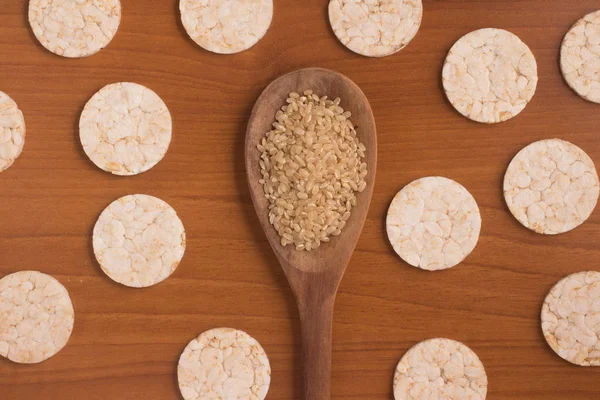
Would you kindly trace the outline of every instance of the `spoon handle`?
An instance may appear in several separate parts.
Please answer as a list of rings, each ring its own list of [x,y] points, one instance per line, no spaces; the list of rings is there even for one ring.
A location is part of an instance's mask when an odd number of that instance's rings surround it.
[[[332,330],[334,295],[324,296],[313,292],[314,296],[307,296],[306,301],[299,304],[302,341],[302,356],[304,372],[304,400],[331,400],[331,367],[332,345]]]

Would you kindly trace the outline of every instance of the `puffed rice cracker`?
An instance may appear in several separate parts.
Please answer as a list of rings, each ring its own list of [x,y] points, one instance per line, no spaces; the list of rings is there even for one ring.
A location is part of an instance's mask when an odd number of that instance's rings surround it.
[[[95,255],[103,271],[114,281],[130,287],[146,287],[154,285],[166,279],[174,272],[184,255],[186,243],[184,226],[173,208],[158,198],[141,194],[124,196],[110,204],[101,214],[94,228],[93,235],[93,246]]]
[[[595,208],[599,194],[599,180],[594,164],[590,157],[578,147],[566,141],[558,139],[548,139],[532,143],[521,150],[512,160],[506,172],[504,180],[504,197],[511,212],[519,222],[529,229],[542,234],[559,234],[572,230],[587,220]]]
[[[532,98],[535,92],[538,80],[537,66],[535,58],[529,47],[515,35],[505,30],[490,28],[470,32],[457,41],[450,50],[445,61],[442,75],[445,92],[451,104],[463,115],[472,120],[483,123],[498,123],[512,118],[521,112]]]
[[[34,34],[40,43],[48,50],[58,55],[70,58],[86,57],[96,53],[108,45],[115,35],[119,27],[121,18],[121,7],[120,0],[29,0],[29,22]]]
[[[178,380],[181,393],[185,400],[221,399],[226,400],[264,400],[269,389],[271,372],[268,358],[264,350],[258,342],[243,331],[227,328],[217,328],[203,333],[189,343],[181,355],[178,366]]]
[[[266,33],[270,26],[273,15],[273,0],[180,0],[179,6],[183,25],[187,33],[199,46],[214,53],[227,54],[237,53],[248,49],[255,45]]]
[[[477,355],[469,348],[462,343],[449,339],[437,338],[420,342],[411,348],[402,358],[398,364],[394,378],[394,400],[413,400],[434,399],[457,400],[482,400],[486,398],[488,382],[484,367]]]
[[[74,309],[68,293],[64,286],[54,278],[41,272],[31,271],[21,271],[6,276],[0,280],[0,355],[18,363],[39,363],[55,355],[67,344],[74,326]]]
[[[549,292],[544,302],[541,313],[542,330],[545,338],[552,349],[562,358],[574,364],[582,366],[600,366],[600,272],[592,271],[573,273],[559,281]]]
[[[107,85],[91,97],[85,106],[79,121],[80,139],[85,152],[93,163],[100,168],[116,175],[135,175],[151,169],[165,156],[171,141],[172,133],[172,120],[167,106],[155,92],[139,84],[126,82]]]
[[[600,9],[587,15],[575,23],[565,36],[561,48],[561,70],[566,81],[571,88],[582,97],[594,103],[600,103]]]
[[[24,118],[16,103],[6,94],[0,91],[0,172],[4,171],[10,167],[21,153],[23,149],[24,145],[26,131]]]
[[[389,240],[397,254],[410,265],[427,270],[439,270],[453,267],[465,259],[476,246],[481,228],[481,216],[475,199],[464,187],[453,180],[441,177],[426,177],[414,181],[404,187],[394,198],[388,210],[386,225]]]
[[[422,0],[331,0],[329,4],[329,18],[331,26],[335,34],[342,44],[357,54],[370,57],[381,57],[393,54],[403,49],[414,38],[418,31],[421,23],[423,12]]]

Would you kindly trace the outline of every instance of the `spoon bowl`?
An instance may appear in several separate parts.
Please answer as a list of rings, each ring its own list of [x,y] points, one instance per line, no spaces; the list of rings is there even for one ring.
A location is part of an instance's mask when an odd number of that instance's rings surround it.
[[[272,82],[260,95],[251,113],[246,132],[245,161],[251,196],[260,222],[270,244],[286,275],[296,299],[301,319],[304,372],[304,400],[330,400],[332,319],[334,301],[339,284],[358,240],[367,214],[373,191],[377,160],[377,142],[375,121],[367,98],[358,86],[348,78],[336,72],[319,68],[306,68],[286,74]],[[352,210],[351,215],[340,235],[331,237],[330,241],[311,251],[297,251],[293,245],[282,246],[277,231],[269,222],[269,203],[263,192],[259,162],[261,153],[256,147],[271,129],[277,112],[284,104],[290,92],[300,93],[308,89],[320,96],[326,95],[332,99],[340,96],[340,106],[352,114],[350,119],[356,127],[357,137],[366,146],[365,159],[367,164],[366,189],[357,195],[357,205]]]

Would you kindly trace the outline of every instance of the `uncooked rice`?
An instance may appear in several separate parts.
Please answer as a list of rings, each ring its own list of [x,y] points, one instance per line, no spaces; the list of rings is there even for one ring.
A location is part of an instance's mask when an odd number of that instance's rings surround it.
[[[329,100],[327,96],[320,97],[311,90],[306,90],[301,94],[291,92],[285,104],[277,113],[273,128],[257,147],[261,154],[260,164],[264,193],[269,202],[269,220],[281,238],[281,245],[293,244],[297,250],[309,251],[318,248],[321,243],[329,241],[331,236],[340,235],[357,203],[356,193],[364,191],[366,186],[367,165],[364,161],[366,148],[359,142],[355,128],[349,118],[352,114],[339,106],[340,98]]]

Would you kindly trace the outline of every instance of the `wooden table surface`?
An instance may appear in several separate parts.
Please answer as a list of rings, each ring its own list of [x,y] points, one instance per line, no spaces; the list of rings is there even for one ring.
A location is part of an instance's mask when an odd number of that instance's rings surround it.
[[[75,327],[69,343],[58,355],[38,365],[20,365],[0,359],[0,397],[4,400],[47,399],[180,399],[176,378],[177,359],[188,341],[209,328],[227,326],[243,329],[260,341],[271,359],[272,379],[268,400],[300,398],[299,323],[292,294],[260,228],[249,195],[243,161],[245,125],[255,99],[271,79],[301,67],[318,66],[343,72],[360,86],[370,100],[378,124],[379,162],[374,196],[364,230],[339,291],[334,320],[333,397],[337,399],[390,399],[393,373],[397,361],[414,343],[434,336],[462,340],[481,357],[489,377],[488,399],[591,399],[600,398],[600,369],[577,367],[562,360],[547,347],[540,330],[539,311],[548,289],[567,273],[599,268],[600,210],[575,231],[549,238],[523,228],[506,209],[501,192],[502,176],[511,158],[524,146],[538,139],[559,137],[576,143],[600,165],[600,106],[579,99],[564,83],[557,62],[562,36],[579,17],[600,7],[597,0],[424,0],[424,21],[416,38],[401,53],[377,60],[352,54],[338,42],[328,25],[325,0],[275,0],[275,14],[269,33],[251,51],[222,57],[202,50],[187,37],[179,20],[177,0],[124,0],[121,28],[109,47],[88,59],[63,59],[39,46],[27,24],[27,0],[3,0],[0,9],[0,89],[15,99],[26,117],[27,135],[24,152],[11,168],[0,174],[0,276],[24,269],[40,270],[59,279],[70,292],[76,312]],[[441,88],[441,68],[447,50],[463,33],[489,26],[508,29],[521,37],[537,57],[540,80],[533,100],[519,117],[491,127],[466,120],[449,105]],[[481,209],[483,225],[479,244],[466,261],[448,271],[429,273],[409,266],[396,256],[387,241],[384,222],[388,204],[399,189],[415,178],[439,174],[459,181],[474,195]],[[102,85],[128,80],[151,87],[165,100],[174,118],[174,138],[165,159],[149,172],[135,177],[115,177],[96,168],[86,157],[78,140],[78,118],[85,103]],[[114,199],[134,192],[160,196],[175,208],[187,228],[187,251],[174,276],[154,287],[138,290],[118,285],[102,274],[91,249],[91,231],[100,212]]]

